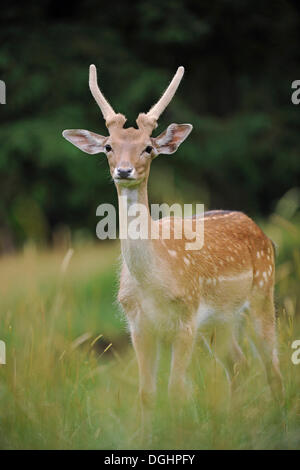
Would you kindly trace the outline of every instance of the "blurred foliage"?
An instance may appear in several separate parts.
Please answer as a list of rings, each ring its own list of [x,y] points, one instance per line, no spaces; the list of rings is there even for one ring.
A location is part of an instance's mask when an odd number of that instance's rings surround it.
[[[7,105],[1,106],[0,125],[1,150],[0,159],[0,249],[6,251],[30,238],[38,242],[51,241],[59,227],[68,226],[75,232],[84,228],[94,234],[96,223],[96,207],[103,202],[117,202],[104,154],[88,158],[62,139],[61,133],[64,128],[86,128],[101,133],[106,132],[103,120],[88,88],[88,65],[93,62],[98,66],[101,88],[117,110],[126,114],[129,125],[134,125],[138,112],[147,110],[159,96],[180,63],[186,67],[185,78],[175,98],[162,117],[157,134],[172,122],[192,122],[195,131],[173,157],[162,156],[154,162],[150,179],[150,202],[203,202],[210,208],[227,208],[243,210],[254,216],[265,215],[274,209],[279,199],[290,189],[299,186],[300,168],[299,147],[299,108],[291,103],[291,82],[299,77],[300,49],[300,5],[290,1],[263,2],[246,0],[175,1],[171,0],[97,2],[93,0],[71,2],[44,1],[23,4],[13,1],[2,8],[0,22],[0,78],[7,83]]]

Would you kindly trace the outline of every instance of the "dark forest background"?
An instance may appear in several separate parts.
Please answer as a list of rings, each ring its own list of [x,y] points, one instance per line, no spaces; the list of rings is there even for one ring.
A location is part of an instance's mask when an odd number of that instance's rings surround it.
[[[54,1],[27,2],[23,4],[12,1],[1,7],[0,22],[0,79],[6,82],[8,104],[0,106],[0,248],[2,252],[14,249],[30,238],[40,243],[52,242],[56,233],[68,227],[74,236],[95,237],[96,207],[103,202],[117,203],[115,189],[110,179],[105,155],[86,156],[63,139],[60,132],[67,128],[85,128],[102,134],[106,132],[101,114],[88,89],[88,68],[91,62],[97,65],[100,86],[116,110],[127,115],[129,125],[134,125],[138,112],[148,110],[165,88],[179,65],[185,65],[186,73],[176,96],[161,118],[156,135],[172,122],[193,124],[194,131],[174,156],[162,156],[153,163],[150,179],[150,202],[204,202],[207,208],[239,209],[255,217],[267,216],[286,192],[300,185],[300,107],[291,103],[291,83],[300,77],[300,3],[284,0],[262,2],[255,0],[154,0],[101,2],[93,0],[82,2],[74,0],[72,4]]]

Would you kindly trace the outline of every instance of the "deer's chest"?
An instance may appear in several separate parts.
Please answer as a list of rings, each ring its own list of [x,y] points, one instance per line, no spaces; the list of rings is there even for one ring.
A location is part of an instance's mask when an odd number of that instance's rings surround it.
[[[144,289],[142,288],[137,291],[139,303],[141,308],[139,313],[141,321],[145,320],[153,330],[162,335],[171,334],[176,332],[187,313],[185,310],[185,306],[166,296],[164,291],[159,289]]]

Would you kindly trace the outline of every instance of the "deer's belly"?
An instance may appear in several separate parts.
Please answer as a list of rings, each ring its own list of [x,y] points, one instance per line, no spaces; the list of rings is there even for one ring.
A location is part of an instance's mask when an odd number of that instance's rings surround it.
[[[219,278],[219,283],[209,283],[205,289],[201,289],[196,293],[194,298],[182,296],[175,298],[170,297],[166,295],[167,290],[157,285],[141,287],[137,289],[137,293],[141,310],[141,314],[149,323],[156,332],[163,335],[176,333],[182,326],[187,324],[192,320],[196,320],[198,326],[201,327],[208,324],[230,321],[247,307],[251,292],[252,284],[252,274],[246,275],[230,276]]]
[[[214,325],[214,324],[225,323],[234,321],[239,318],[240,314],[244,311],[248,309],[250,306],[248,299],[244,299],[240,302],[237,302],[230,307],[226,306],[222,308],[218,306],[201,301],[198,308],[197,313],[197,325],[200,329],[204,327]]]

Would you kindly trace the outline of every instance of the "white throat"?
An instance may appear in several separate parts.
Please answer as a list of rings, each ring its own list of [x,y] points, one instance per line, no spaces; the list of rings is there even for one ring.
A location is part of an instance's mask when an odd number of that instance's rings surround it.
[[[153,247],[151,239],[147,236],[150,230],[150,220],[149,211],[146,197],[139,188],[131,188],[121,187],[119,193],[119,220],[121,244],[121,250],[123,259],[126,264],[129,271],[139,282],[146,279],[147,275],[151,271],[151,267],[153,263]],[[140,227],[149,227],[145,236],[137,236],[143,232]]]

